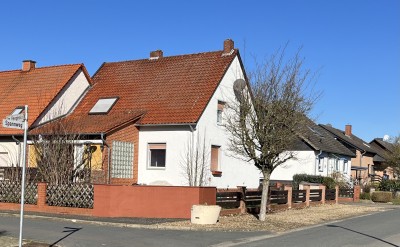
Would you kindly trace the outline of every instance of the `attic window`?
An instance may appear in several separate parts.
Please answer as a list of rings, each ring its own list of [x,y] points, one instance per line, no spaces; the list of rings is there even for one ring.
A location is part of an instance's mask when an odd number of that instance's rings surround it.
[[[115,104],[118,99],[118,97],[114,97],[110,98],[105,98],[99,99],[93,107],[89,112],[89,114],[107,114]]]
[[[24,107],[18,106],[20,107],[16,107],[12,112],[11,115],[16,115],[20,114],[24,111]]]

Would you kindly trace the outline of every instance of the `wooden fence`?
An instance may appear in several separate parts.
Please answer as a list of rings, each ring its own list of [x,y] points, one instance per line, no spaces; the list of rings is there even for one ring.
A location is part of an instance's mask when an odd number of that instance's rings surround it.
[[[276,188],[270,188],[268,200],[268,210],[280,210],[284,209],[306,207],[312,205],[330,203],[337,203],[344,198],[340,198],[340,191],[338,187],[335,189],[325,189],[325,186],[321,186],[317,189],[313,188],[312,190],[310,186],[304,186],[305,189],[301,190],[292,190],[292,186],[285,186],[284,190],[276,190]],[[239,187],[234,191],[225,191],[221,190],[217,192],[217,198],[216,203],[223,208],[222,214],[230,214],[249,211],[250,212],[258,211],[261,203],[261,191],[257,190],[248,190],[244,187]],[[359,188],[354,189],[356,190],[351,190],[351,196],[356,195]]]

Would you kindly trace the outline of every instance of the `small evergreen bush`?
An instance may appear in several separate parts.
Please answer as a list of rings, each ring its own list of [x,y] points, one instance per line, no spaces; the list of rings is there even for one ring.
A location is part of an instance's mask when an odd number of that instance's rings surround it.
[[[382,180],[379,185],[378,189],[381,191],[400,191],[400,181],[394,180]]]
[[[380,202],[384,203],[391,202],[392,200],[392,194],[391,192],[383,191],[374,191],[371,196],[371,200],[374,202]]]
[[[371,194],[366,192],[364,192],[360,194],[360,199],[367,200],[371,200]]]
[[[321,184],[325,185],[327,189],[334,189],[336,185],[336,183],[334,179],[330,177],[324,177],[317,175],[299,174],[295,174],[293,177],[293,188],[297,189],[299,188],[299,184],[304,181],[305,182]]]

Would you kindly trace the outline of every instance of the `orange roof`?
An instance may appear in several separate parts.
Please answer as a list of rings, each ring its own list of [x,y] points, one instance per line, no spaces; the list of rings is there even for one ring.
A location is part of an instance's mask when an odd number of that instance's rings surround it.
[[[28,71],[16,70],[0,72],[0,118],[3,119],[12,113],[15,108],[19,106],[28,105],[28,122],[29,126],[35,121],[72,77],[81,68],[90,82],[90,78],[83,64],[75,64],[73,65],[64,65],[47,67],[35,68]],[[0,135],[22,134],[22,130],[0,127]]]
[[[197,123],[202,113],[225,73],[239,51],[235,50],[229,55],[222,55],[223,51],[210,52],[186,55],[163,57],[156,59],[146,59],[131,61],[104,63],[92,78],[93,86],[71,115],[66,118],[73,118],[83,123],[81,133],[90,133],[110,129],[109,123],[103,129],[100,125],[100,121],[107,122],[107,119],[117,125],[117,118],[124,116],[124,112],[131,112],[131,118],[144,114],[139,122],[141,124],[172,124]],[[101,115],[88,115],[89,112],[100,98],[119,97],[115,104],[107,114]],[[122,117],[119,122],[124,123],[126,117]]]

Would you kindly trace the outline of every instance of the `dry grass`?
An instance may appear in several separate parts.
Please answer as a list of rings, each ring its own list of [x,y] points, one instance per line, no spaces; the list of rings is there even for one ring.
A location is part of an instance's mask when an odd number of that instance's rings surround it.
[[[226,216],[222,216],[217,224],[213,225],[201,225],[191,224],[189,220],[159,224],[159,227],[166,226],[177,226],[189,229],[214,230],[218,229],[228,231],[238,230],[245,231],[260,231],[283,232],[293,229],[345,218],[367,214],[372,212],[383,211],[383,207],[376,206],[372,207],[368,206],[348,205],[338,204],[340,205],[322,205],[301,209],[295,209],[269,214],[267,215],[267,219],[265,222],[261,222],[253,215],[249,214]]]

